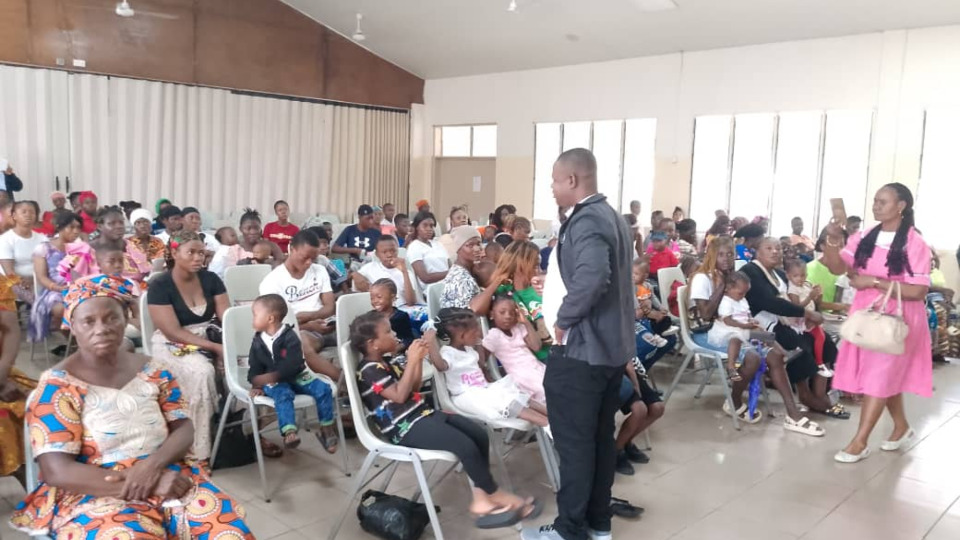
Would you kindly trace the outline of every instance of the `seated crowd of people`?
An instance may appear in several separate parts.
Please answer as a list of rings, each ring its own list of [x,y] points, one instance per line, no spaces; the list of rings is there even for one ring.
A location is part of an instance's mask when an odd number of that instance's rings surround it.
[[[250,394],[273,398],[282,444],[261,438],[264,455],[276,457],[301,443],[293,401],[297,394],[316,400],[319,444],[332,455],[343,446],[334,427],[338,396],[318,375],[340,382],[343,368],[335,353],[338,296],[368,292],[373,309],[349,323],[349,340],[359,359],[356,373],[363,404],[381,436],[395,444],[453,452],[474,486],[470,510],[479,528],[507,527],[540,514],[541,502],[502,490],[491,475],[487,432],[471,420],[523,419],[551,436],[543,379],[553,330],[542,314],[545,275],[558,271],[554,249],[568,211],[559,208],[549,245],[532,243],[533,225],[510,205],[499,206],[484,226],[473,224],[466,207],[454,208],[441,225],[425,200],[410,214],[397,213],[395,204],[360,205],[353,223],[334,238],[330,223],[291,224],[289,204],[280,200],[273,207],[277,220],[264,225],[260,213],[246,208],[236,225],[205,231],[200,211],[161,199],[151,211],[132,201],[103,207],[94,193],[52,194],[53,209],[42,213],[36,201],[0,200],[0,399],[12,420],[29,423],[32,441],[4,440],[2,474],[23,475],[24,444],[32,444],[44,480],[15,511],[13,525],[25,531],[70,538],[114,529],[159,538],[202,531],[218,538],[253,538],[240,505],[210,482],[213,421],[224,396],[221,320],[232,303],[222,278],[229,267],[253,264],[271,265],[252,305],[254,338],[249,353]],[[812,437],[825,434],[813,413],[844,420],[850,416],[829,384],[838,350],[823,313],[843,314],[848,307],[841,276],[832,275],[817,258],[824,235],[814,242],[796,217],[791,237],[769,238],[766,219],[730,218],[720,211],[701,243],[696,224],[677,207],[670,218],[654,211],[648,231],[639,225],[640,205],[635,202],[624,218],[635,232],[636,357],[624,370],[619,399],[624,419],[616,436],[617,472],[626,476],[651,459],[633,441],[665,413],[664,401],[648,373],[661,358],[677,349],[681,302],[696,345],[726,354],[734,410],[724,410],[753,425],[763,413],[748,406],[744,396],[761,365],[785,404],[784,429]],[[26,339],[38,345],[58,333],[76,340],[53,351],[65,358],[34,382],[14,367],[21,337],[19,311],[29,312]],[[435,368],[463,416],[440,414],[420,391],[424,361]],[[138,297],[145,294],[155,333],[142,336]],[[441,311],[429,321],[425,291],[439,283]],[[642,509],[615,497],[611,505],[617,515],[636,516]],[[949,314],[953,293],[940,284],[938,304]],[[679,276],[662,292],[659,273],[677,267]],[[151,357],[134,352],[149,339]]]

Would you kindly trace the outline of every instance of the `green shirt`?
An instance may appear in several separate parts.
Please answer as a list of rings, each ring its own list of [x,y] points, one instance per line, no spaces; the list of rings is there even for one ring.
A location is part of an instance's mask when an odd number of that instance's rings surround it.
[[[836,282],[839,276],[832,274],[826,266],[818,260],[814,260],[807,264],[807,279],[811,284],[820,286],[823,292],[822,301],[830,303],[834,303],[835,299],[836,286]]]
[[[549,334],[541,311],[542,307],[542,296],[531,286],[521,290],[514,289],[514,300],[520,307],[523,314],[530,320],[542,341],[543,345],[540,350],[533,353],[540,360],[545,362],[549,355],[549,351],[552,341]]]

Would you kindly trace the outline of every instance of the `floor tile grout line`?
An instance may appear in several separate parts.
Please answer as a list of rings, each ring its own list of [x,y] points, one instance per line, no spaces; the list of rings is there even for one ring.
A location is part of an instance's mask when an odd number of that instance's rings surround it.
[[[943,511],[937,519],[924,534],[922,538],[926,538],[936,527],[943,519],[950,510],[960,499],[960,495],[958,495]]]

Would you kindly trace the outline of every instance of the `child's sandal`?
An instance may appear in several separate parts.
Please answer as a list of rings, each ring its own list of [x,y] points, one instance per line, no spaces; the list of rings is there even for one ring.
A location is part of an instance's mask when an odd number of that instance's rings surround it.
[[[286,449],[295,449],[300,445],[301,441],[296,431],[291,431],[283,436],[283,444]]]

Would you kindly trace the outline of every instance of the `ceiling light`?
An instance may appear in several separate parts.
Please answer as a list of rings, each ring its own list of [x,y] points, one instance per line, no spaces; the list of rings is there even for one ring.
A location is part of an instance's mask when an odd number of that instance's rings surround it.
[[[638,6],[641,11],[646,12],[658,12],[669,11],[677,9],[678,7],[677,3],[673,0],[633,0]]]
[[[355,41],[364,41],[366,38],[361,27],[362,19],[363,17],[361,13],[357,13],[356,17],[357,23],[356,30],[352,37]]]
[[[133,17],[135,14],[135,12],[127,0],[123,0],[116,5],[115,12],[118,16],[125,17]]]
[[[508,13],[509,12],[515,12],[518,10],[517,1],[515,0],[511,0],[507,8]]]

